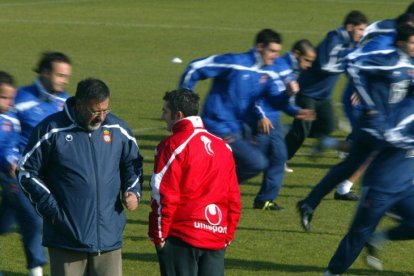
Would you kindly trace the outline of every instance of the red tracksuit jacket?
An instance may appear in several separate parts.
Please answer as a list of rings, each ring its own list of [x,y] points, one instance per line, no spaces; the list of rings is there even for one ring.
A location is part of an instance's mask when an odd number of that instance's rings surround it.
[[[240,193],[235,170],[235,164],[230,147],[221,139],[209,133],[204,127],[200,117],[192,116],[179,121],[172,127],[173,134],[158,145],[155,154],[154,172],[151,179],[152,199],[151,205],[152,209],[149,215],[149,237],[157,245],[170,236],[174,236],[194,247],[216,250],[223,249],[234,237],[236,227],[240,218],[241,208]]]

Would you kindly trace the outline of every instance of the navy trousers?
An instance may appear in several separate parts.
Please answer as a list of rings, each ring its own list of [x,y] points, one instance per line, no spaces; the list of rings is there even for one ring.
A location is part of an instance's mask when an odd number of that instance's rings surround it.
[[[397,232],[404,233],[414,233],[414,186],[410,185],[406,190],[398,193],[386,193],[372,190],[368,187],[364,187],[358,208],[348,232],[340,243],[334,255],[330,261],[328,267],[329,271],[333,274],[342,274],[349,268],[358,256],[366,243],[375,230],[380,220],[389,209],[394,206],[399,210],[403,218],[403,223],[392,230],[394,235],[398,237]],[[412,234],[409,238],[413,238]]]
[[[377,140],[368,133],[358,130],[355,133],[355,140],[352,144],[351,150],[347,156],[343,161],[331,168],[327,174],[322,179],[311,191],[303,201],[303,202],[313,209],[317,207],[323,198],[335,188],[340,183],[347,179],[366,161],[368,157],[381,147],[381,141]]]
[[[263,178],[260,189],[254,201],[266,202],[264,201],[273,201],[277,196],[281,188],[284,176],[284,165],[287,159],[287,152],[284,140],[282,125],[278,121],[272,122],[274,126],[269,135],[260,134],[252,139],[235,138],[228,142],[232,149],[235,160],[237,174],[239,182],[245,181],[263,172]]]
[[[47,263],[47,259],[45,251],[42,245],[42,221],[40,216],[35,211],[28,198],[24,194],[16,179],[8,176],[0,172],[0,183],[2,187],[2,200],[0,208],[0,235],[9,232],[11,225],[15,222],[17,222],[21,233],[27,264],[27,268],[30,269],[38,266],[42,266]]]

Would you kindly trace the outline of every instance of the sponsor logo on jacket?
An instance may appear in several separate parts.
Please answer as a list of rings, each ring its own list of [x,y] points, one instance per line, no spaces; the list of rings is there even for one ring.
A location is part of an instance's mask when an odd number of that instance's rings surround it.
[[[202,229],[213,232],[214,233],[227,233],[227,226],[220,226],[220,224],[222,220],[222,213],[219,207],[215,204],[210,204],[205,207],[205,211],[204,212],[206,220],[209,223],[207,224],[204,222],[195,221],[193,226],[197,229]]]

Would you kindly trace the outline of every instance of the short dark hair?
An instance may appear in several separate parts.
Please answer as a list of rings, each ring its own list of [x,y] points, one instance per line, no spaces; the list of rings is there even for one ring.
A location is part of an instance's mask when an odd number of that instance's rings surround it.
[[[91,100],[97,100],[98,102],[102,102],[108,98],[110,97],[110,91],[107,85],[101,80],[94,78],[88,78],[83,80],[78,83],[75,96],[78,102],[78,103],[85,104],[89,102]]]
[[[52,71],[52,64],[56,62],[60,62],[64,63],[71,64],[71,61],[68,56],[63,53],[59,52],[46,52],[42,53],[41,58],[37,66],[34,70],[36,73],[40,74],[40,73]]]
[[[395,41],[402,41],[406,42],[408,41],[410,37],[414,36],[414,27],[411,25],[407,24],[403,24],[396,27],[396,36]]]
[[[405,13],[398,16],[395,21],[396,21],[396,28],[398,28],[398,26],[405,25],[405,24],[414,26],[414,13]]]
[[[368,24],[368,20],[365,14],[360,11],[356,10],[353,10],[347,14],[344,20],[343,25],[345,26],[349,24],[356,26],[359,25],[364,24]]]
[[[282,39],[281,35],[277,32],[271,29],[262,29],[256,36],[255,43],[256,45],[260,43],[263,44],[264,44],[265,47],[272,43],[282,44]]]
[[[305,52],[311,51],[315,51],[315,49],[311,42],[307,39],[302,39],[295,42],[292,47],[292,51],[296,51],[300,53],[300,55],[303,55],[307,53]]]
[[[13,87],[15,86],[15,82],[13,77],[8,73],[4,71],[0,71],[0,85],[6,84],[7,85],[13,86]]]
[[[195,116],[198,114],[199,108],[199,101],[200,97],[192,91],[188,89],[176,89],[178,90],[167,91],[164,96],[162,100],[166,101],[173,115],[176,115],[180,111],[183,113],[184,117]]]
[[[412,2],[407,8],[405,12],[405,13],[414,14],[414,2]]]

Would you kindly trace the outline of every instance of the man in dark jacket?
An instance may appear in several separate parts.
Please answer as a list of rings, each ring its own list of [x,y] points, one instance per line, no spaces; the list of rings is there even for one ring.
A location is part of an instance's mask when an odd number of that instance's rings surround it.
[[[43,238],[43,245],[49,248],[51,275],[122,275],[121,249],[122,245],[122,234],[126,221],[122,201],[129,210],[137,208],[140,197],[142,180],[142,160],[137,143],[126,123],[110,113],[109,104],[110,92],[105,83],[100,80],[91,78],[79,82],[75,97],[68,99],[63,110],[46,118],[33,131],[26,149],[18,165],[20,183],[44,221]]]

